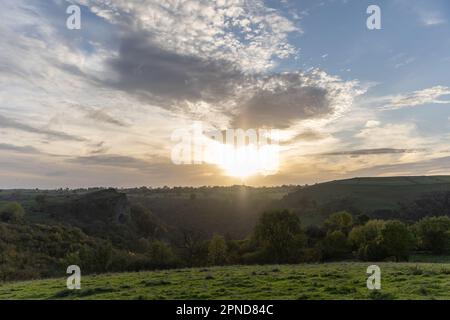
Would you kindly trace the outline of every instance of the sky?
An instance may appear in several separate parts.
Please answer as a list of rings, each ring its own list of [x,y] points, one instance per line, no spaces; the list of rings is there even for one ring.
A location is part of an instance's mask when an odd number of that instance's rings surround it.
[[[446,0],[392,0],[388,1],[342,0],[216,0],[144,0],[136,1],[114,0],[3,0],[0,14],[0,188],[69,188],[103,186],[123,187],[146,186],[186,186],[247,184],[252,185],[310,184],[323,181],[365,176],[429,175],[450,174],[450,2]],[[174,133],[189,129],[198,124],[207,132],[231,129],[277,130],[279,159],[277,170],[269,173],[235,163],[228,167],[220,163],[177,164],[173,162]],[[370,30],[365,22],[372,15],[366,11],[370,4],[380,7],[381,29]],[[71,5],[80,7],[80,29],[68,29],[66,9]]]

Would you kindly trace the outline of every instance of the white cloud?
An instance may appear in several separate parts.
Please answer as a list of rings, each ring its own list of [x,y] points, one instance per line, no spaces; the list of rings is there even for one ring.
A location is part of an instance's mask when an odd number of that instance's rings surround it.
[[[383,101],[382,109],[387,110],[397,109],[422,105],[427,104],[449,104],[450,100],[440,99],[443,96],[450,94],[450,88],[445,86],[436,86],[434,87],[428,88],[416,91],[410,93],[393,96],[385,97],[380,98],[379,100]]]
[[[165,50],[201,57],[213,58],[219,60],[223,59],[238,64],[242,69],[250,72],[267,70],[274,66],[274,58],[285,58],[295,53],[295,48],[288,43],[287,37],[290,32],[301,32],[301,29],[275,10],[264,6],[263,2],[259,0],[184,1],[164,1],[156,0],[134,1],[117,0],[113,3],[108,1],[94,0],[78,0],[78,3],[89,6],[94,13],[120,25],[124,28],[147,33],[152,36],[152,41]]]
[[[380,121],[374,120],[368,120],[365,125],[365,127],[370,128],[376,127],[380,125]]]

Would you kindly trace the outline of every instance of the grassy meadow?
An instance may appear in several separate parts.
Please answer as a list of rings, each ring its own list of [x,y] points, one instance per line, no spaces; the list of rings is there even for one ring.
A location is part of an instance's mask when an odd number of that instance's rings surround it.
[[[371,263],[349,262],[337,263],[287,265],[235,266],[184,269],[144,272],[92,275],[82,277],[81,290],[66,290],[66,278],[9,283],[0,284],[0,299],[226,299],[293,299],[297,300],[318,299],[450,299],[450,263],[377,263],[381,269],[381,291],[369,291],[366,286],[366,269]]]

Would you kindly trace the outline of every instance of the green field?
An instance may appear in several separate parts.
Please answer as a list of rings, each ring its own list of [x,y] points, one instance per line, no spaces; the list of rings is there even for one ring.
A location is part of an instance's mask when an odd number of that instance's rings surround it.
[[[145,272],[95,275],[82,277],[82,290],[66,290],[65,278],[0,284],[0,299],[244,299],[418,299],[450,299],[450,263],[377,263],[381,269],[381,291],[369,291],[366,286],[366,268],[370,263],[344,262],[340,263],[287,265],[247,266],[236,266]]]

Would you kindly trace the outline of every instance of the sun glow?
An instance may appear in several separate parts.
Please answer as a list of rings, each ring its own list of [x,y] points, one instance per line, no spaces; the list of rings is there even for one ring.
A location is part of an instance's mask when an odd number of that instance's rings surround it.
[[[276,173],[278,170],[279,162],[277,148],[269,145],[258,148],[253,145],[238,148],[227,145],[221,145],[221,156],[217,162],[217,165],[224,170],[224,173],[228,176],[244,179],[245,178],[256,175],[268,175]]]
[[[279,135],[277,130],[231,129],[225,130],[225,134],[219,130],[210,130],[205,135],[201,123],[194,123],[191,128],[176,129],[172,135],[172,141],[179,142],[172,148],[171,157],[174,164],[200,164],[204,163],[216,165],[223,170],[225,175],[243,179],[250,176],[257,175],[270,175],[278,173],[279,163]]]

